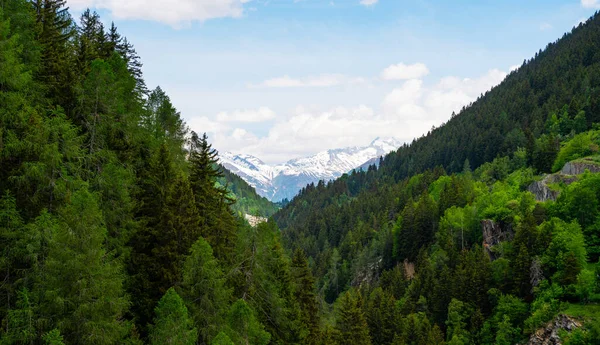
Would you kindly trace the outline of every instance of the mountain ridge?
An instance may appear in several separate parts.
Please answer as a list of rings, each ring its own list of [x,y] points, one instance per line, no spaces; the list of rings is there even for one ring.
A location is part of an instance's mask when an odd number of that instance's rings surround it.
[[[258,194],[272,201],[278,201],[286,199],[292,199],[302,188],[311,183],[315,183],[321,180],[331,180],[339,177],[355,169],[363,169],[364,165],[372,162],[401,146],[402,142],[396,138],[383,138],[377,137],[367,146],[356,146],[332,149],[319,152],[311,156],[292,159],[283,164],[270,165],[265,163],[257,157],[247,154],[237,154],[226,152],[220,154],[220,163],[229,170],[239,176],[256,189]]]

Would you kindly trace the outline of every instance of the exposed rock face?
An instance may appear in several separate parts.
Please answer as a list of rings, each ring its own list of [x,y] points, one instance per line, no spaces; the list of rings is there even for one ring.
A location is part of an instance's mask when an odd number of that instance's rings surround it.
[[[572,174],[566,175],[562,173],[564,172],[560,172],[556,174],[545,175],[541,181],[535,181],[528,187],[528,191],[532,193],[535,197],[536,201],[543,202],[550,200],[556,201],[560,192],[550,188],[549,185],[555,183],[563,183],[567,185],[572,183],[577,180],[576,174],[570,175]],[[567,163],[563,169],[564,171],[568,165],[572,163]]]
[[[483,232],[483,246],[489,254],[491,259],[494,260],[496,259],[496,255],[494,251],[493,252],[493,247],[504,241],[511,241],[514,235],[512,229],[508,226],[504,226],[504,230],[502,225],[491,220],[483,220],[481,221]]]
[[[589,162],[578,162],[574,161],[566,163],[562,170],[561,169],[561,174],[568,175],[578,175],[583,174],[587,170],[593,173],[600,173],[600,165]]]
[[[356,287],[360,287],[366,284],[373,284],[378,278],[378,277],[383,259],[380,257],[373,262],[367,265],[363,270],[359,271],[351,282],[351,286]]]
[[[532,193],[535,197],[536,201],[543,202],[550,200],[555,201],[559,194],[559,192],[551,189],[548,186],[549,183],[554,183],[552,182],[556,175],[547,175],[540,181],[535,181],[528,187],[528,191]]]
[[[565,315],[560,314],[555,320],[548,323],[545,327],[538,330],[533,334],[530,337],[529,341],[526,345],[562,345],[558,332],[562,329],[570,332],[580,327],[581,327],[581,323],[576,320]]]

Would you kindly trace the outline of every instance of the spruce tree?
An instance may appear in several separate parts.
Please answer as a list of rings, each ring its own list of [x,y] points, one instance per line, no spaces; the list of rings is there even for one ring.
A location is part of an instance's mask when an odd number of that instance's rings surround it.
[[[62,106],[69,114],[74,105],[73,88],[74,87],[75,75],[73,66],[74,62],[74,55],[69,50],[68,42],[75,34],[74,26],[65,0],[36,0],[32,2],[36,16],[37,28],[37,39],[40,43],[42,47],[41,66],[37,76],[39,80],[43,82],[46,87],[47,94],[53,104]]]
[[[198,331],[193,325],[193,321],[189,318],[187,309],[181,297],[171,287],[161,299],[155,309],[154,323],[150,327],[150,344],[155,345],[171,344],[174,345],[193,345],[197,343],[198,337]]]
[[[213,340],[211,343],[213,345],[235,345],[228,336],[224,332],[220,332]]]
[[[206,344],[221,331],[226,319],[232,292],[225,284],[225,277],[218,263],[214,257],[211,247],[203,238],[199,238],[191,248],[191,252],[185,261],[183,268],[183,278],[181,286],[181,293],[187,305],[191,315],[199,329],[201,338]]]
[[[228,334],[231,340],[236,344],[266,345],[270,342],[271,336],[268,332],[264,330],[264,327],[256,318],[254,310],[243,300],[239,298],[231,307],[228,318]]]
[[[103,344],[114,344],[123,339],[129,332],[129,328],[123,317],[129,305],[123,286],[124,276],[120,263],[114,260],[111,254],[106,252],[103,246],[106,239],[106,230],[103,225],[100,211],[94,196],[84,188],[71,195],[71,202],[59,210],[56,220],[56,233],[53,235],[37,292],[43,297],[40,309],[42,318],[49,324],[59,328],[68,343]]]
[[[216,180],[222,175],[217,165],[217,153],[208,142],[206,134],[200,137],[193,131],[190,142],[190,183],[193,190],[197,208],[200,216],[200,223],[203,237],[207,240],[213,249],[216,258],[227,264],[232,262],[232,254],[235,243],[236,233],[236,220],[229,207],[233,201],[228,197],[227,188],[215,186]]]
[[[139,320],[142,332],[144,325],[149,322],[155,304],[170,287],[177,285],[181,282],[182,276],[181,269],[185,258],[193,244],[199,238],[198,217],[192,192],[186,178],[176,170],[167,146],[163,144],[157,153],[148,164],[141,178],[141,192],[138,196],[140,203],[135,216],[139,222],[139,226],[137,230],[132,236],[129,242],[132,248],[132,252],[128,267],[131,276],[130,291],[134,297],[133,312]]]
[[[319,344],[321,337],[319,308],[315,292],[315,280],[310,269],[306,256],[303,250],[297,249],[294,254],[291,265],[292,273],[294,278],[295,290],[295,298],[297,299],[301,313],[300,320],[306,329],[307,333],[303,343],[311,345]]]
[[[355,292],[347,291],[340,298],[335,327],[338,333],[338,343],[342,344],[350,340],[357,345],[371,345],[371,340],[369,334],[369,330],[367,322],[361,306],[360,298]]]

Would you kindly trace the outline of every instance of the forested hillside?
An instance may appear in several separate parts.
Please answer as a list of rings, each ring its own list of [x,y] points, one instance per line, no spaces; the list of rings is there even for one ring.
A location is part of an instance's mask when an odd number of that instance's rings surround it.
[[[571,336],[568,344],[595,344],[600,341],[599,294],[600,182],[598,172],[598,129],[600,118],[600,14],[589,20],[547,47],[512,73],[499,85],[452,117],[447,123],[385,157],[379,168],[372,166],[365,172],[355,172],[332,182],[308,186],[274,217],[282,232],[285,246],[289,251],[300,250],[306,252],[317,282],[318,293],[327,303],[334,303],[332,326],[348,339],[358,339],[355,344],[427,344],[447,342],[454,344],[523,344],[531,334],[561,313],[588,317],[588,329],[582,328]],[[568,161],[578,169],[544,177],[539,174],[560,171]]]
[[[114,24],[105,29],[98,15],[88,10],[74,20],[61,0],[1,0],[0,13],[0,344],[312,344],[525,344],[530,335],[563,313],[565,322],[582,325],[560,334],[566,344],[600,344],[600,209],[600,108],[600,14],[542,51],[502,83],[441,127],[386,157],[381,164],[325,184],[311,185],[268,221],[253,228],[238,216],[240,212],[267,215],[274,211],[234,176],[218,168],[218,155],[205,136],[191,131],[164,90],[144,83],[141,58]]]
[[[242,216],[246,214],[263,217],[269,217],[275,213],[279,208],[276,204],[257,194],[254,188],[250,186],[247,182],[221,165],[219,165],[219,169],[222,171],[223,177],[219,178],[218,181],[220,185],[226,187],[231,194],[230,197],[236,201],[232,206],[232,210]]]
[[[284,252],[274,223],[252,228],[234,214],[230,193],[219,180],[227,177],[217,168],[218,158],[205,136],[190,131],[166,93],[159,87],[149,90],[142,77],[142,64],[132,44],[120,35],[115,25],[105,29],[97,14],[87,10],[75,21],[66,9],[64,0],[0,0],[0,344],[296,344],[310,337],[311,318],[301,318],[317,301],[296,292],[302,287],[309,294],[304,276],[308,269],[301,256],[292,262]],[[233,191],[244,209],[254,210],[248,200],[254,197],[245,184],[238,184]],[[272,205],[258,206],[257,212],[272,212]]]

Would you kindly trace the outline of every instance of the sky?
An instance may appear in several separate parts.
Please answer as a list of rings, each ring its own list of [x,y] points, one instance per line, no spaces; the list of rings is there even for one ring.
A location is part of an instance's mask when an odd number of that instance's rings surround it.
[[[255,155],[267,163],[278,163],[333,148],[368,145],[375,137],[395,137],[408,142],[447,121],[451,115],[503,80],[506,75],[549,43],[557,39],[600,9],[600,0],[453,0],[127,0],[66,0],[76,18],[87,7],[97,11],[107,25],[113,20],[121,33],[133,43],[144,64],[143,71],[148,88],[160,87],[165,90],[192,130],[207,133],[216,150]]]

